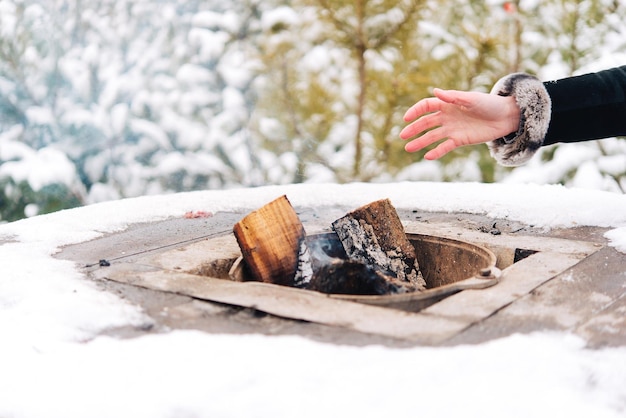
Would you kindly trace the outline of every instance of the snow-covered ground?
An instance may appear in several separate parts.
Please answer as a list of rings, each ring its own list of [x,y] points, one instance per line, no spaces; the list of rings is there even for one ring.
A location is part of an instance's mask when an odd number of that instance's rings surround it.
[[[126,325],[140,325],[150,321],[138,307],[96,288],[73,263],[51,257],[64,245],[80,243],[136,223],[183,216],[188,210],[243,211],[256,208],[285,193],[295,207],[334,205],[358,206],[387,196],[397,208],[475,213],[511,219],[543,228],[592,225],[611,228],[606,236],[617,250],[626,254],[626,195],[554,186],[464,183],[409,183],[336,185],[338,184],[277,186],[238,190],[208,191],[145,197],[107,202],[0,225],[0,417],[318,417],[322,416],[463,417],[623,417],[626,410],[626,347],[591,350],[576,336],[552,332],[518,335],[478,345],[443,348],[418,347],[399,350],[381,346],[351,347],[315,342],[297,336],[217,335],[188,330],[124,340],[97,335],[108,328]]]

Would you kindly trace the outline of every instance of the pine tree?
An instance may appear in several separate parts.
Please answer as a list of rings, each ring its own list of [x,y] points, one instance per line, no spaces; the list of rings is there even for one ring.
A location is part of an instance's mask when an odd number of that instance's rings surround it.
[[[387,160],[399,147],[391,145],[398,143],[395,128],[401,120],[400,109],[405,103],[409,90],[417,91],[425,86],[414,83],[420,77],[404,69],[416,65],[420,50],[405,46],[414,33],[422,1],[371,1],[315,0],[294,4],[297,18],[273,28],[263,53],[266,70],[257,116],[258,122],[272,120],[280,127],[281,136],[272,138],[259,129],[269,146],[281,153],[294,153],[298,159],[297,182],[307,178],[307,167],[323,166],[333,179],[338,181],[365,180],[377,177],[388,167]],[[390,138],[395,132],[394,143]]]

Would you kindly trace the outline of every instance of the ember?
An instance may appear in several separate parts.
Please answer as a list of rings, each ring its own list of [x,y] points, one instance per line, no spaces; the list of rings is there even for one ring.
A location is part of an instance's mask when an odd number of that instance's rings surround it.
[[[303,226],[286,196],[282,196],[250,214],[237,223],[233,230],[246,264],[255,280],[329,293],[364,295],[379,295],[414,292],[424,290],[426,286],[418,265],[414,248],[407,238],[398,215],[388,199],[377,201],[358,209],[331,223],[340,244],[340,251],[329,242],[307,239]]]

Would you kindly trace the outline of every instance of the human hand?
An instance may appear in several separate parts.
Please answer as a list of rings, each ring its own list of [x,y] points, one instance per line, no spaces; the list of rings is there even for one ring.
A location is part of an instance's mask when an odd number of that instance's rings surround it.
[[[412,122],[401,131],[400,138],[407,140],[416,137],[406,144],[405,150],[409,152],[416,152],[436,142],[444,140],[439,145],[425,154],[425,158],[431,160],[437,159],[458,147],[483,143],[491,141],[518,130],[520,118],[520,110],[514,97],[476,92],[467,92],[452,90],[443,90],[436,88],[433,91],[435,97],[423,99],[408,109],[404,116],[406,122]]]

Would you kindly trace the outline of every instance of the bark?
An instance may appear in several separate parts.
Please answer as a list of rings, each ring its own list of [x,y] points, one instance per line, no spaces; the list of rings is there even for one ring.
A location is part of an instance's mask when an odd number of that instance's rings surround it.
[[[413,246],[407,238],[399,217],[388,198],[368,204],[333,222],[332,226],[341,241],[349,259],[357,261],[369,266],[375,266],[387,274],[413,286],[418,290],[425,290],[425,282],[421,274]]]

